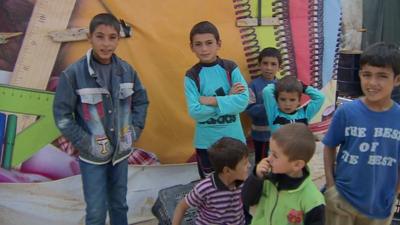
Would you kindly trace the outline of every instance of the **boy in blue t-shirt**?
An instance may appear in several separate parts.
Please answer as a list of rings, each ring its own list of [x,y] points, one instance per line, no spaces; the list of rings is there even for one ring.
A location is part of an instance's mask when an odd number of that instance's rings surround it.
[[[398,193],[400,149],[400,106],[391,99],[391,93],[394,87],[400,85],[400,52],[397,46],[381,43],[376,43],[361,54],[359,75],[364,96],[359,99],[344,104],[337,109],[326,135],[323,140],[324,146],[324,160],[327,189],[325,193],[326,203],[326,224],[333,225],[351,225],[355,224],[370,225],[390,225],[393,215],[393,204]],[[340,147],[336,156],[336,146]]]
[[[282,62],[282,57],[278,49],[271,47],[267,48],[264,48],[260,53],[258,57],[258,61],[261,73],[261,75],[254,79],[249,85],[250,99],[250,103],[245,112],[250,116],[252,121],[251,130],[251,136],[253,141],[255,153],[255,164],[257,164],[260,160],[268,155],[270,132],[267,122],[267,116],[263,102],[262,90],[269,84],[275,83],[275,75],[279,72],[280,66]]]
[[[186,100],[189,114],[196,122],[196,126],[194,142],[195,146],[200,178],[204,178],[213,171],[212,167],[208,158],[207,149],[218,140],[223,137],[230,137],[235,138],[245,143],[245,138],[240,120],[239,113],[245,110],[248,104],[249,96],[246,82],[241,73],[238,66],[232,61],[219,58],[217,53],[221,46],[221,42],[217,28],[211,23],[206,20],[195,25],[190,32],[190,43],[191,49],[199,59],[199,62],[186,72],[184,83]]]

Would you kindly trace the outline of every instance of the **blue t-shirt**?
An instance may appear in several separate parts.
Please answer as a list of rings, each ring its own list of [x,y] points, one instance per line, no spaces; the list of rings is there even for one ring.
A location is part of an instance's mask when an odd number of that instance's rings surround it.
[[[230,137],[238,139],[245,143],[245,138],[240,120],[239,113],[245,110],[248,104],[249,97],[247,84],[238,67],[231,61],[225,60],[218,58],[216,62],[209,64],[196,64],[188,73],[195,73],[199,80],[199,89],[195,81],[186,74],[184,82],[186,101],[190,116],[196,121],[196,125],[194,143],[195,147],[201,149],[206,149],[222,137]],[[200,104],[199,99],[202,96],[216,96],[218,106],[209,106]],[[232,85],[239,82],[245,86],[245,91],[239,94],[228,95]],[[226,75],[230,72],[230,76]]]
[[[255,98],[255,102],[250,104],[249,105],[246,110],[246,113],[251,117],[253,126],[252,127],[251,133],[253,140],[260,141],[264,142],[269,140],[270,136],[270,132],[267,121],[267,116],[264,104],[262,91],[268,84],[275,83],[275,80],[267,80],[261,75],[253,80],[249,85],[249,91],[253,92]]]
[[[400,114],[400,106],[395,103],[389,110],[382,112],[376,112],[369,109],[360,99],[346,103],[339,107],[335,113],[329,129],[322,142],[329,147],[335,147],[340,145],[336,160],[336,169],[334,173],[336,187],[339,193],[353,206],[361,212],[369,217],[381,219],[386,218],[390,215],[395,196],[398,179],[400,142],[400,121],[398,118]]]

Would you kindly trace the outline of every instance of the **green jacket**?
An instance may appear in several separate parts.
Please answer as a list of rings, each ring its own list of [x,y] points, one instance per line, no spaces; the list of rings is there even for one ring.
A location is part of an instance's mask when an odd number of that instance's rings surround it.
[[[304,225],[304,215],[314,208],[325,204],[324,197],[312,181],[310,176],[308,175],[304,180],[300,186],[295,189],[289,190],[282,190],[278,191],[277,187],[277,183],[274,183],[270,180],[265,180],[263,183],[262,191],[260,200],[258,202],[256,213],[253,217],[251,225]]]

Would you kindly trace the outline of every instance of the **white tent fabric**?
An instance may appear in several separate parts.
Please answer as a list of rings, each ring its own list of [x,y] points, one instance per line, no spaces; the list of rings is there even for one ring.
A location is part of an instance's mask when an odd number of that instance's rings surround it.
[[[0,184],[0,225],[20,225],[24,224],[35,225],[51,224],[64,225],[76,225],[84,224],[85,205],[83,199],[81,176],[75,176],[55,181],[39,183],[26,183]],[[130,166],[128,176],[128,194],[127,199],[129,207],[128,220],[130,224],[148,220],[153,218],[150,210],[156,199],[159,191],[164,188],[180,184],[185,184],[197,179],[198,177],[196,164],[175,164],[177,165],[157,166]]]

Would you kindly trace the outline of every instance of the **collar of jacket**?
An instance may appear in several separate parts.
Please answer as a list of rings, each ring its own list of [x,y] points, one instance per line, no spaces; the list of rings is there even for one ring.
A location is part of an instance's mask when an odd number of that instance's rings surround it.
[[[92,77],[97,77],[97,75],[92,65],[92,53],[93,49],[92,48],[88,50],[86,54],[86,60],[88,68],[89,74]],[[113,66],[112,70],[114,75],[122,75],[124,72],[124,68],[122,67],[117,59],[118,58],[113,52],[112,57],[112,62],[117,66]]]
[[[218,189],[220,191],[233,191],[227,187],[219,177],[217,173],[215,172],[210,175],[213,183],[217,190]],[[237,181],[239,180],[235,181],[235,190],[244,182],[242,181]]]
[[[267,178],[270,182],[274,184],[274,185],[278,191],[288,191],[289,193],[294,192],[300,191],[301,190],[306,186],[308,182],[312,182],[312,181],[310,173],[310,168],[307,166],[303,168],[303,176],[300,178],[292,178],[285,174],[270,174],[268,178]]]

